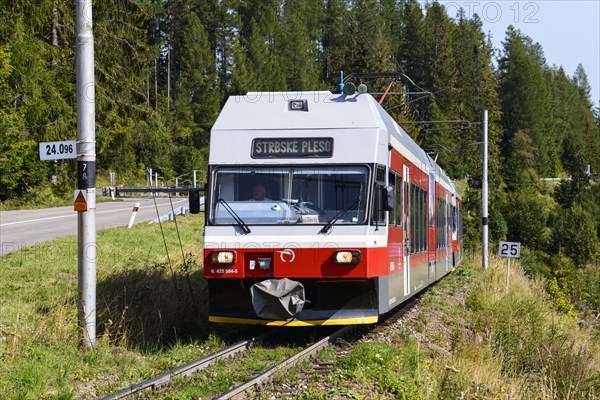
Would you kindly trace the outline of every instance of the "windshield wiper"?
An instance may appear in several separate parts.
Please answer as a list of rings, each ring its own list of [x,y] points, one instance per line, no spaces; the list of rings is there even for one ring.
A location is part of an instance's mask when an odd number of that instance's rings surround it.
[[[235,212],[231,207],[224,199],[220,198],[217,201],[217,203],[221,203],[226,210],[234,219],[243,232],[246,234],[250,233],[251,231],[249,227]]]
[[[331,229],[334,224],[340,219],[344,217],[352,210],[357,207],[360,203],[360,198],[357,198],[354,203],[344,209],[339,211],[319,232],[319,234],[327,234]]]

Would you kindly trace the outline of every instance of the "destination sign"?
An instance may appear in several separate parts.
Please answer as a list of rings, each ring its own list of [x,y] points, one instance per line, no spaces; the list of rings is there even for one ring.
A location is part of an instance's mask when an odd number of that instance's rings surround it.
[[[293,158],[316,157],[325,158],[332,157],[333,151],[333,138],[260,138],[253,140],[252,147],[252,158]]]

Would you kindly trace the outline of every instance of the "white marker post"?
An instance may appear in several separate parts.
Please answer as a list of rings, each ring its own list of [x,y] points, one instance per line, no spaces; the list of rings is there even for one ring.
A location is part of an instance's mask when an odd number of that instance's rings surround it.
[[[77,107],[77,188],[82,194],[85,190],[86,196],[77,194],[76,203],[82,208],[78,208],[78,292],[79,296],[78,319],[80,328],[82,332],[82,346],[87,349],[94,349],[96,345],[96,197],[96,153],[95,112],[94,45],[92,23],[92,0],[76,0],[76,71]],[[80,199],[85,198],[85,202]]]
[[[134,221],[138,212],[140,205],[140,203],[135,203],[135,205],[133,208],[128,225],[128,228],[131,228],[134,223]]]
[[[520,258],[520,242],[504,242],[500,241],[499,244],[499,257],[507,257],[507,261],[508,265],[507,264],[506,287],[506,294],[508,291],[509,282],[510,266],[510,258]]]
[[[483,161],[482,184],[482,267],[484,271],[488,269],[489,254],[488,219],[488,110],[484,110],[483,115]]]

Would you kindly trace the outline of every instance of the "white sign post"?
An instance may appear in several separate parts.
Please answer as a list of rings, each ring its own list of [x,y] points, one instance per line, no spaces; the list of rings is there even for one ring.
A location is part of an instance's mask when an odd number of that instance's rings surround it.
[[[69,159],[73,159],[77,158],[76,140],[68,140],[70,141],[46,142],[40,142],[39,145],[40,156],[40,160],[50,160]]]
[[[520,258],[520,242],[507,242],[499,241],[499,257],[507,257],[507,263],[506,288],[506,294],[508,291],[509,280],[510,268],[510,258]]]

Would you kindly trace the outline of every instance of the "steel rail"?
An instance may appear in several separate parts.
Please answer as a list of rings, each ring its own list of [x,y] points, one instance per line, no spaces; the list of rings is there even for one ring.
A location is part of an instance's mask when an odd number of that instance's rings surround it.
[[[190,362],[174,369],[142,382],[131,386],[120,391],[105,397],[101,400],[113,400],[129,396],[139,391],[151,388],[156,388],[164,385],[175,377],[185,377],[208,367],[217,361],[226,358],[230,358],[240,352],[248,351],[251,346],[257,342],[264,341],[276,331],[271,331],[259,336],[238,342],[232,345],[218,351]]]
[[[222,395],[214,398],[218,400],[227,400],[239,395],[254,387],[266,382],[270,380],[273,374],[281,370],[289,368],[315,354],[319,351],[328,346],[340,337],[356,327],[354,326],[346,326],[331,334],[292,356],[275,365],[266,371],[258,375],[254,378],[244,383],[239,385]]]

